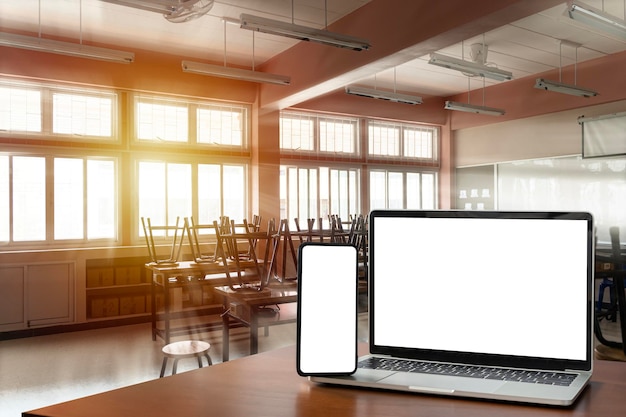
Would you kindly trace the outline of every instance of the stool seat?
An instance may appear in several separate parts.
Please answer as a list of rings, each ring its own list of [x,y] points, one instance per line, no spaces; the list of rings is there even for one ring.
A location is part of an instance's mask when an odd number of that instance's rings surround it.
[[[625,352],[621,349],[609,347],[604,345],[597,345],[594,350],[595,355],[595,359],[604,360],[615,361],[619,361],[626,362],[626,356]]]
[[[210,347],[209,343],[202,341],[193,341],[190,340],[184,341],[175,342],[165,345],[162,349],[164,357],[161,369],[160,377],[164,376],[165,371],[169,357],[173,359],[172,371],[172,375],[176,374],[177,368],[178,360],[182,359],[195,357],[197,358],[199,367],[202,368],[202,356],[206,357],[209,366],[212,365],[212,361],[208,353]]]

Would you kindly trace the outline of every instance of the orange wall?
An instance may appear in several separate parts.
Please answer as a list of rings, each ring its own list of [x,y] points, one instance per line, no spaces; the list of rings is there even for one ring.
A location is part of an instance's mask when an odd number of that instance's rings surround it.
[[[541,90],[534,88],[536,78],[543,78],[555,81],[559,80],[558,69],[533,76],[501,83],[485,89],[485,106],[506,109],[506,115],[497,117],[457,112],[453,112],[451,122],[452,129],[457,130],[495,123],[569,110],[618,101],[626,99],[626,78],[623,74],[623,70],[626,66],[626,52],[621,52],[581,63],[577,65],[576,85],[597,91],[599,96],[585,98]],[[574,84],[574,65],[562,68],[562,81],[569,84]],[[462,94],[449,98],[455,101],[467,102],[467,94]],[[482,101],[471,103],[482,105]]]
[[[121,64],[18,49],[5,47],[0,47],[0,74],[31,78],[35,79],[77,83],[89,86],[100,86],[139,91],[164,93],[195,97],[205,97],[247,103],[256,102],[258,91],[257,84],[186,73],[182,71],[181,62],[184,57],[167,55],[146,51],[135,51],[135,62],[131,64]]]

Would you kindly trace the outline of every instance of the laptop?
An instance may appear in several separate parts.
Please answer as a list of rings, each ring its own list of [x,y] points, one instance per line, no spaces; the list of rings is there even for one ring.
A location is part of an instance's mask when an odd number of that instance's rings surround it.
[[[309,377],[315,382],[420,393],[561,406],[572,405],[588,383],[592,373],[594,231],[592,215],[579,212],[431,211],[376,210],[369,215],[369,355],[358,359],[357,371],[349,375],[325,375]]]

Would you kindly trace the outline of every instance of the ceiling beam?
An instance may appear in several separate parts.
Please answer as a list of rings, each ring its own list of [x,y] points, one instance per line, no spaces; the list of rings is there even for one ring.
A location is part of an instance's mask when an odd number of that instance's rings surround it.
[[[430,0],[374,0],[329,26],[329,30],[368,39],[372,45],[370,50],[357,52],[306,42],[301,42],[263,64],[260,69],[267,72],[281,71],[291,76],[292,83],[289,87],[261,86],[260,105],[265,110],[284,109],[342,88],[347,85],[420,57],[547,9],[563,2],[562,0],[483,0],[479,2],[469,2],[465,0],[450,0],[434,2]]]

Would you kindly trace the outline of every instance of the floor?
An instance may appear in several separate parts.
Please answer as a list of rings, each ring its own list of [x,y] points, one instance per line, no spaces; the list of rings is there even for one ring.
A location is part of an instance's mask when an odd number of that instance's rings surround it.
[[[0,341],[0,417],[20,417],[21,412],[93,394],[158,378],[162,361],[161,349],[164,342],[151,340],[150,323],[19,339]],[[296,336],[295,324],[286,324],[271,327],[267,338],[260,329],[259,352],[295,344]],[[236,329],[231,333],[230,356],[233,361],[248,354],[249,340],[245,329]],[[221,361],[222,355],[221,330],[195,336],[212,344],[210,354],[215,365]],[[613,339],[619,335],[618,323],[603,320],[602,325],[606,337]],[[368,333],[366,313],[359,316],[359,339],[366,342]],[[184,360],[179,363],[178,373],[197,369],[196,360]]]
[[[20,417],[22,412],[81,397],[158,378],[162,362],[161,348],[165,345],[160,339],[152,342],[150,323],[19,339],[0,341],[0,417]],[[267,338],[260,329],[259,352],[296,344],[296,324],[285,324],[271,327]],[[230,359],[235,360],[248,354],[249,340],[246,329],[233,329],[231,334]],[[194,336],[211,344],[210,355],[215,365],[222,361],[221,330]],[[192,359],[179,361],[178,373],[198,368],[197,362]],[[367,316],[362,314],[359,321],[359,339],[367,341]],[[169,365],[165,375],[172,373]],[[173,341],[185,339],[177,336]]]

